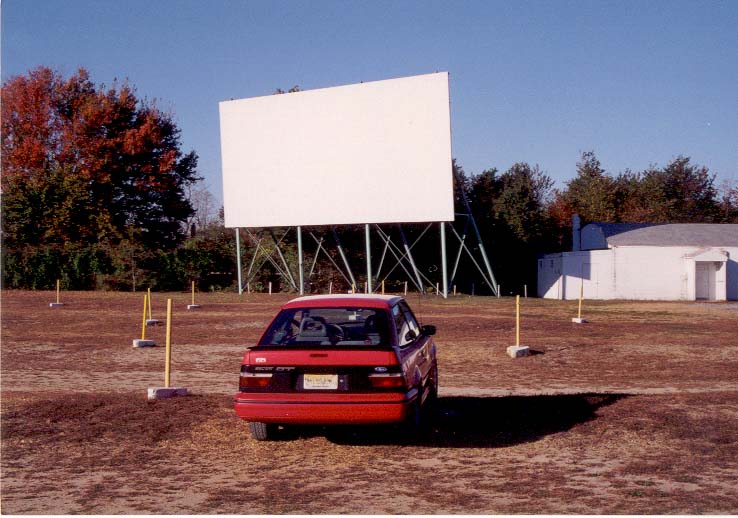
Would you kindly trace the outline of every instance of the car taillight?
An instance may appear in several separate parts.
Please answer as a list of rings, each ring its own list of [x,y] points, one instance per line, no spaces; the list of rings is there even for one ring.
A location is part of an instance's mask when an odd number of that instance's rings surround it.
[[[368,376],[370,382],[373,388],[389,389],[394,388],[404,388],[405,384],[404,376],[400,373],[373,373]]]
[[[272,373],[265,373],[241,372],[240,374],[239,387],[244,388],[264,388],[268,386],[272,377]]]

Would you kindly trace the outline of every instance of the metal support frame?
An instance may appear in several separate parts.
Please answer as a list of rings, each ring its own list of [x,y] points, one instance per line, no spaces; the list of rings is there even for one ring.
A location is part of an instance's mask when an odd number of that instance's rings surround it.
[[[321,250],[323,250],[326,256],[336,269],[341,275],[343,277],[347,284],[351,285],[351,279],[349,279],[343,271],[331,256],[323,249],[322,245],[323,239],[318,240],[318,239],[311,231],[310,235],[315,241],[318,245],[318,249],[316,252],[316,259]]]
[[[391,236],[377,224],[374,225],[377,233],[384,244],[377,272],[372,272],[371,235],[371,225],[364,224],[367,280],[366,291],[373,294],[375,285],[388,278],[397,267],[401,268],[420,293],[425,293],[425,286],[434,286],[434,282],[419,269],[411,251],[434,224],[430,223],[410,244],[401,225],[396,225],[403,247],[392,242]],[[448,224],[459,243],[450,278],[448,272],[446,226],[447,222],[439,222],[441,269],[442,281],[438,290],[443,297],[447,298],[459,266],[461,256],[465,251],[494,295],[499,292],[499,287],[492,273],[486,253],[481,242],[481,237],[471,214],[466,214],[467,218],[462,235],[457,232],[452,223]],[[274,248],[270,250],[262,245],[263,238],[258,238],[246,228],[245,231],[257,248],[251,260],[247,276],[247,282],[253,278],[257,260],[261,254],[265,258],[256,270],[260,269],[268,261],[294,290],[303,295],[305,290],[304,259],[302,237],[302,228],[297,226],[298,270],[299,278],[297,282],[280,247],[289,231],[285,232],[278,241],[271,229],[269,233],[274,243]],[[318,238],[313,232],[309,233],[317,246],[308,275],[308,280],[313,276],[321,250],[354,291],[358,289],[358,285],[335,227],[331,227],[336,246],[345,268],[345,272],[336,262],[324,247],[324,238]],[[484,269],[469,249],[466,242],[468,228],[470,224],[474,227],[482,254]],[[240,229],[236,229],[236,239],[239,294],[243,292],[243,280],[241,276]],[[395,258],[396,264],[382,277],[382,272],[388,252]],[[274,253],[279,257],[278,261],[273,258]],[[405,260],[409,265],[409,269],[405,264]]]
[[[404,254],[398,246],[391,242],[390,236],[377,225],[375,226],[380,236],[384,241],[390,252],[398,262],[385,276],[386,279],[398,266],[402,267],[408,277],[415,285],[419,292],[424,293],[424,287],[423,280],[425,280],[431,287],[434,283],[419,270],[415,267],[412,275],[405,266],[402,261],[407,258],[410,263],[414,266],[414,261],[412,258],[412,249],[434,224],[430,223],[412,243],[408,245],[406,238],[405,241],[406,248]],[[376,277],[379,278],[379,271]]]
[[[488,280],[485,276],[485,281],[487,281],[491,288],[493,294],[499,295],[499,287],[492,272],[492,271],[479,230],[477,226],[469,203],[463,188],[460,188],[461,198],[467,213],[468,218],[467,223],[471,222],[473,228],[476,235],[479,247],[488,275]],[[457,184],[461,184],[456,177],[456,173],[453,174]]]
[[[408,270],[402,261],[405,257],[405,254],[400,255],[402,252],[391,240],[390,236],[383,231],[382,231],[377,224],[377,229],[381,239],[385,242],[386,249],[395,257],[397,263],[387,274],[385,278],[389,276],[399,265],[408,277],[415,285],[419,292],[423,292],[423,287],[422,283],[418,284],[417,280]]]
[[[458,250],[452,271],[451,277],[452,281],[455,277],[460,259],[465,247],[465,241],[469,223],[469,219],[467,218],[462,235],[460,239],[460,243],[461,245]]]
[[[411,253],[411,250],[409,246],[405,235],[401,225],[398,225],[399,230],[402,242],[407,256],[416,278],[418,286],[422,287],[422,282],[420,276],[419,272],[416,265]],[[421,292],[425,290],[421,288]]]
[[[294,289],[299,291],[298,287],[295,281],[294,277],[280,248],[279,243],[281,243],[281,239],[278,243],[274,233],[270,229],[270,234],[275,244],[275,249],[277,254],[281,261],[289,281],[291,285]]]
[[[312,276],[314,272],[315,266],[316,266],[320,251],[322,250],[322,245],[323,239],[322,237],[319,241],[316,239],[318,246],[314,255],[310,270],[307,277],[308,281],[309,283],[309,281]],[[311,235],[312,237],[312,232]]]
[[[256,270],[261,269],[266,262],[270,263],[284,279],[288,281],[293,289],[297,290],[297,286],[284,258],[279,247],[279,246],[286,236],[287,232],[277,241],[273,233],[270,232],[271,236],[275,243],[275,248],[269,252],[261,243],[262,239],[255,236],[249,229],[245,229],[248,236],[256,246],[256,251],[252,261],[251,266],[247,275],[249,282],[253,277],[252,273],[254,270],[253,266],[255,263],[258,255],[262,254],[265,258]],[[283,266],[281,266],[271,257],[276,251],[282,261]]]
[[[494,277],[488,279],[481,267],[459,235],[453,227],[450,228],[459,241],[460,245],[459,255],[462,249],[467,252],[467,253],[481,275],[483,279],[488,285],[494,294],[498,293],[499,289],[499,285],[495,281]]]
[[[342,247],[337,233],[334,226],[332,230],[335,242],[336,242],[337,248],[347,270],[350,277],[351,282],[352,290],[355,290],[357,286],[355,278],[349,264]]]

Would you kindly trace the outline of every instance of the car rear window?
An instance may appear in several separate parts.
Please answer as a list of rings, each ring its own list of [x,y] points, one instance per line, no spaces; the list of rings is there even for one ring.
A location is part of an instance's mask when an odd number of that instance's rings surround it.
[[[373,308],[352,307],[354,308],[302,308],[282,310],[264,334],[258,345],[301,345],[312,346],[316,345],[351,346],[367,346],[390,345],[388,320],[384,310]]]

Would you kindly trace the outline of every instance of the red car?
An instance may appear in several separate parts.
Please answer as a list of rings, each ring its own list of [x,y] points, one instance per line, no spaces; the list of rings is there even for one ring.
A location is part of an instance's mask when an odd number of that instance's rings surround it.
[[[406,423],[417,429],[424,406],[437,397],[438,377],[434,325],[421,326],[403,297],[375,295],[328,295],[300,297],[285,304],[270,324],[256,346],[246,349],[241,366],[239,392],[234,398],[235,413],[248,422],[253,438],[265,441],[273,436],[279,425],[308,424],[355,424]]]

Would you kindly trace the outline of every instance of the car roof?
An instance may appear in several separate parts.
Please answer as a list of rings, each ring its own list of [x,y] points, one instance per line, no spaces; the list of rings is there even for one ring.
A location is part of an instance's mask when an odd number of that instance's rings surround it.
[[[291,300],[282,306],[283,309],[298,308],[323,307],[361,307],[382,308],[386,309],[391,307],[404,298],[399,296],[389,295],[359,294],[336,294],[332,295],[316,295],[299,297]]]

